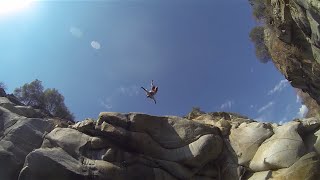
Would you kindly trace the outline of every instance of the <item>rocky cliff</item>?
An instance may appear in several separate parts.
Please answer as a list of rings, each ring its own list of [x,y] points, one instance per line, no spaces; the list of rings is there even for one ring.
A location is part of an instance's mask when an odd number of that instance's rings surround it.
[[[190,113],[187,117],[165,116],[155,116],[138,113],[129,113],[101,112],[97,120],[89,119],[73,124],[69,124],[61,120],[46,117],[41,111],[29,107],[21,106],[12,96],[6,95],[0,98],[0,180],[70,180],[75,179],[80,180],[99,179],[104,180],[113,179],[133,179],[164,180],[168,179],[223,180],[248,179],[252,180],[267,179],[285,179],[289,180],[316,179],[320,176],[320,162],[319,158],[320,148],[320,120],[315,118],[296,120],[282,125],[259,122],[254,121],[246,117],[232,113],[221,112],[211,113]]]
[[[320,0],[262,0],[266,5],[267,11],[265,25],[265,42],[275,65],[284,76],[288,79],[292,86],[298,88],[307,93],[320,105],[320,25]]]

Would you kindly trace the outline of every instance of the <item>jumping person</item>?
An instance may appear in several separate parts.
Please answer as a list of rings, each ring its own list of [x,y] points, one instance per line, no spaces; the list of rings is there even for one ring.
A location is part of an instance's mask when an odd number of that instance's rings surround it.
[[[152,99],[155,103],[156,105],[156,102],[155,97],[154,97],[158,90],[158,87],[153,85],[155,84],[152,82],[154,82],[152,79],[151,84],[151,90],[149,91],[144,88],[145,87],[141,87],[146,93],[147,98],[148,98]]]

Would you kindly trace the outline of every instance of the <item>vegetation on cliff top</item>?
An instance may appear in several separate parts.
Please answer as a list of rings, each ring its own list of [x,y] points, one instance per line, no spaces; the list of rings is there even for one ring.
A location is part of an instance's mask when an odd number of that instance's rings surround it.
[[[27,83],[20,87],[15,89],[14,91],[14,95],[23,103],[28,106],[31,106],[35,108],[41,109],[45,111],[55,117],[58,117],[64,119],[70,120],[74,120],[74,116],[69,110],[66,106],[64,102],[64,95],[60,94],[58,90],[54,88],[53,89],[49,88],[44,90],[44,86],[43,88],[42,83],[40,80],[36,79],[30,83]]]
[[[255,47],[256,56],[260,62],[265,63],[269,62],[271,60],[271,56],[267,47],[265,44],[265,32],[264,34],[265,26],[264,28],[265,22],[269,21],[269,10],[267,7],[266,0],[249,0],[249,3],[252,5],[253,11],[252,13],[254,18],[258,21],[260,25],[257,26],[252,29],[249,36],[250,36],[250,40],[254,43]]]
[[[6,87],[5,84],[2,82],[0,82],[0,88],[4,89],[5,91]]]
[[[267,47],[265,44],[264,29],[264,27],[262,26],[257,26],[253,28],[250,33],[250,38],[253,43],[254,43],[255,47],[256,57],[263,63],[268,63],[266,62],[270,61],[271,57]]]

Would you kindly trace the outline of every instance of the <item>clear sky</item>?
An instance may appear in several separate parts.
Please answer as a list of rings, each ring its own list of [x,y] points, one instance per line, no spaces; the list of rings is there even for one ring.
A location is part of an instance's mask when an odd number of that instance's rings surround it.
[[[247,0],[116,0],[94,1],[61,1],[35,1],[28,8],[8,14],[0,15],[0,80],[6,84],[8,93],[19,87],[36,79],[41,80],[45,88],[57,88],[65,98],[65,102],[78,121],[87,118],[97,118],[99,113],[103,111],[130,112],[140,112],[156,115],[185,115],[196,105],[206,112],[223,111],[236,112],[258,120],[280,122],[284,122],[299,116],[301,104],[297,99],[295,91],[285,80],[284,76],[279,73],[272,63],[262,64],[256,59],[253,45],[250,41],[248,34],[256,24],[251,14],[251,8]],[[141,86],[148,88],[152,78],[159,87],[156,106],[152,100],[146,98]]]

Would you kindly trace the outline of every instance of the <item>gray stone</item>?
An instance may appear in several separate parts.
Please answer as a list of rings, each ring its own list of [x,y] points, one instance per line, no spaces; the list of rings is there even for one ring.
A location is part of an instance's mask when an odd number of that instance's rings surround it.
[[[313,144],[313,145],[315,152],[317,152],[320,156],[320,130],[318,130],[318,131],[314,133],[315,141]]]
[[[268,170],[270,171],[266,171],[256,172],[251,176],[247,179],[249,180],[266,180],[271,178],[272,172],[273,171]]]
[[[113,118],[114,116],[109,117],[109,113],[100,113],[99,119],[98,121],[100,124],[104,121],[115,126],[118,126],[124,129],[135,132],[142,132],[147,134],[164,148],[176,148],[185,146],[199,138],[203,135],[208,134],[212,134],[219,135],[219,130],[218,128],[194,122],[194,121],[178,117],[171,116],[169,117],[160,117],[152,116],[144,114],[138,114],[134,113],[127,115],[121,115],[119,119],[115,121]],[[128,119],[125,118],[128,117]]]
[[[23,116],[30,118],[44,118],[50,116],[46,114],[41,111],[42,110],[32,108],[31,106],[15,106],[15,107],[17,110],[15,112],[20,115]]]
[[[5,97],[6,95],[6,93],[4,89],[2,88],[0,88],[0,97]]]
[[[0,111],[3,110],[3,113],[0,118],[0,123],[2,123],[2,133],[0,143],[0,177],[7,179],[17,179],[19,172],[22,167],[24,163],[25,158],[29,152],[41,146],[43,140],[43,136],[46,131],[50,131],[52,128],[52,124],[47,121],[42,119],[28,118],[20,117],[11,113],[4,109],[0,109]]]
[[[42,110],[32,108],[31,106],[23,106],[17,105],[9,100],[8,98],[4,97],[0,97],[0,106],[5,108],[7,109],[12,113],[19,114],[17,115],[24,116],[30,118],[44,118],[49,116],[41,111]]]
[[[96,179],[200,179],[211,179],[216,177],[217,171],[210,170],[206,165],[218,157],[222,149],[222,142],[217,128],[176,117],[161,117],[132,114],[102,113],[97,123],[92,120],[88,120],[78,123],[67,128],[56,128],[46,135],[41,148],[29,154],[24,167],[20,174],[20,179],[38,179],[53,175],[51,171],[56,172],[55,178],[72,178],[85,179],[94,175]],[[169,133],[163,138],[152,135],[152,133],[160,133],[161,130]],[[187,134],[182,128],[195,133]],[[177,144],[170,142],[165,142],[165,140],[174,140]],[[52,169],[47,168],[52,164],[55,164]],[[43,165],[48,169],[40,169]],[[159,125],[158,129],[154,124]],[[178,130],[174,134],[173,130]],[[180,136],[181,140],[176,140]],[[167,127],[170,131],[166,130]]]
[[[319,179],[320,175],[320,161],[319,157],[316,153],[312,152],[312,153],[307,154],[302,157],[291,166],[288,168],[273,172],[271,176],[275,179],[296,180],[314,180]]]
[[[131,132],[119,127],[115,127],[110,124],[104,122],[102,125],[101,130],[106,133],[105,136],[113,139],[117,141],[121,144],[125,144],[126,147],[140,153],[159,159],[170,161],[181,162],[193,166],[201,166],[209,160],[216,158],[220,153],[222,149],[222,142],[220,137],[216,135],[210,134],[204,135],[199,138],[193,142],[182,147],[169,149],[161,146],[157,141],[146,133]]]
[[[266,139],[270,137],[273,133],[271,126],[264,123],[259,122],[251,122],[253,123],[246,124],[244,123],[240,126],[238,128],[232,129],[229,137],[231,146],[237,155],[238,159],[238,163],[241,165],[248,166],[249,163],[254,156],[259,147]]]
[[[302,156],[303,156],[306,150],[303,142],[300,136],[297,131],[298,125],[299,127],[299,122],[291,122],[279,127],[274,130],[275,134],[264,142],[262,144],[258,149],[251,162],[250,163],[250,168],[254,171],[263,171],[290,167],[295,162]]]

